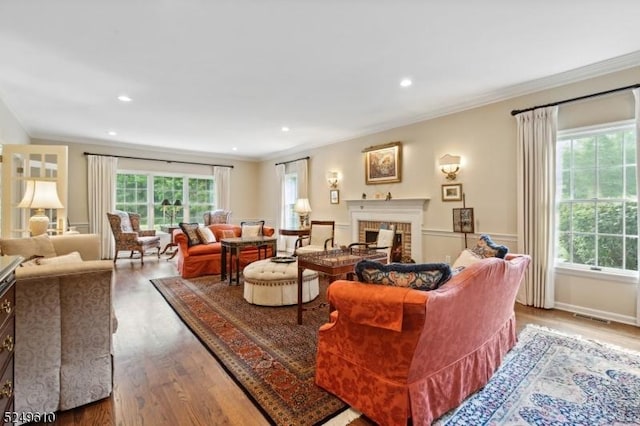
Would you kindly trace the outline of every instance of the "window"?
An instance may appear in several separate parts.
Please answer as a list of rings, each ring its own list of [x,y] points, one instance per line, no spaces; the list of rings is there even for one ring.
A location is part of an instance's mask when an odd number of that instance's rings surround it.
[[[148,228],[160,229],[162,225],[176,224],[180,222],[203,222],[203,215],[205,211],[215,209],[215,187],[213,177],[205,176],[164,175],[149,173],[145,174],[141,173],[120,172],[117,177],[116,200],[116,209],[141,214],[141,227]],[[163,208],[161,204],[164,199],[169,200],[170,206]]]
[[[295,212],[294,209],[297,198],[297,173],[286,173],[284,181],[285,197],[284,201],[285,217],[285,229],[291,229],[299,225],[299,220],[298,216]]]
[[[634,271],[638,270],[638,244],[636,166],[636,137],[634,124],[621,124],[578,131],[567,131],[558,135],[556,154],[556,201],[556,254],[559,262],[577,265],[587,265],[593,269],[606,268]]]

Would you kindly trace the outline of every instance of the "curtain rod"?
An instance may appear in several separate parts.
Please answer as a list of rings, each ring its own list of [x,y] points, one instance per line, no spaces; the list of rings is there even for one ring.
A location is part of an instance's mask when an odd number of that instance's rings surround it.
[[[307,157],[304,157],[293,160],[283,162],[275,163],[276,167],[278,165],[291,163],[294,162],[301,160],[307,160],[311,158],[309,156],[305,156]]]
[[[541,108],[549,107],[586,99],[605,95],[621,91],[633,89],[640,88],[640,84],[635,84],[627,86],[609,90],[591,94],[555,102],[543,105],[534,106],[529,108],[518,110],[512,110],[510,115],[514,116],[524,112],[526,112]]]
[[[141,160],[162,162],[171,163],[175,163],[197,165],[210,166],[217,167],[221,167],[234,168],[233,165],[209,164],[205,163],[193,162],[174,160],[166,160],[150,158],[137,157],[106,154],[102,154],[94,153],[84,152],[84,155],[89,155],[104,156],[120,158],[129,159]]]

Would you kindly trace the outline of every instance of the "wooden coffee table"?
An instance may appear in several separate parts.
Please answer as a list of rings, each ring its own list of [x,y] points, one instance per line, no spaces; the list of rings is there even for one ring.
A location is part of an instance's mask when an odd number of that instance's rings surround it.
[[[332,277],[337,277],[346,274],[348,279],[353,276],[355,264],[361,260],[366,259],[383,263],[387,263],[387,253],[369,249],[346,248],[299,255],[298,258],[298,289],[297,320],[298,324],[302,324],[302,313],[304,309],[302,305],[302,279],[304,269],[309,269],[321,272]]]
[[[233,258],[235,255],[235,263],[236,273],[235,282],[239,285],[239,278],[240,266],[239,259],[241,250],[246,247],[255,246],[258,248],[258,259],[260,259],[260,250],[265,249],[265,258],[267,257],[268,247],[272,247],[272,253],[277,254],[277,238],[273,237],[268,237],[260,236],[258,237],[244,237],[224,238],[220,240],[221,244],[221,281],[225,280],[227,276],[227,252],[230,252],[230,260],[231,270],[229,274],[229,285],[233,282],[232,276],[233,274]]]

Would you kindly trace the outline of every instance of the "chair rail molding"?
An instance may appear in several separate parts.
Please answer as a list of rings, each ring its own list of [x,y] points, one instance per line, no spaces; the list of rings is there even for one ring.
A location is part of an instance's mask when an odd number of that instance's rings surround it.
[[[350,219],[351,235],[351,241],[358,241],[359,221],[376,221],[402,223],[411,223],[411,257],[417,262],[422,262],[422,229],[424,217],[424,207],[430,198],[404,198],[400,199],[381,200],[379,199],[369,200],[365,199],[351,200],[346,200],[348,210]]]

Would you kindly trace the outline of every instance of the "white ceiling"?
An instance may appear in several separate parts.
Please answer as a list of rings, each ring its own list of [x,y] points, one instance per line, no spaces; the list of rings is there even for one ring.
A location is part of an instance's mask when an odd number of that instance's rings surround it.
[[[340,141],[552,85],[558,74],[617,58],[591,68],[598,71],[640,65],[640,0],[545,0],[463,0],[320,0],[0,0],[0,97],[32,137],[84,142],[143,145],[149,147],[170,147],[225,156],[258,159]],[[400,88],[399,81],[408,76],[415,82],[410,88]],[[122,103],[115,97],[127,93],[134,102]]]

